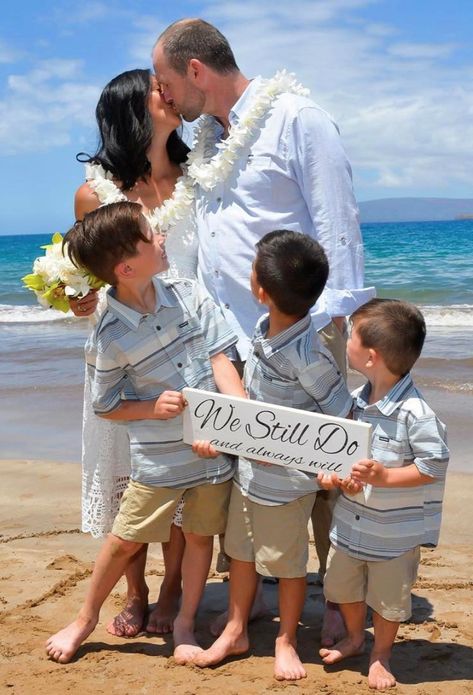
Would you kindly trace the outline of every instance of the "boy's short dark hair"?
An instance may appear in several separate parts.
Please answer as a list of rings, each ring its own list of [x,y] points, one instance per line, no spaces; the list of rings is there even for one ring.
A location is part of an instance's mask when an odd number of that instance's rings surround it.
[[[72,262],[77,266],[85,268],[95,276],[111,285],[117,285],[117,280],[114,271],[116,265],[126,259],[135,256],[137,252],[136,248],[139,241],[150,242],[149,238],[143,233],[143,220],[141,204],[124,201],[110,204],[99,208],[85,215],[83,221],[77,221],[64,237],[63,245],[67,244],[67,253]]]
[[[281,312],[288,315],[301,317],[306,315],[323,291],[329,274],[329,267],[326,255],[321,245],[307,235],[289,230],[277,230],[267,234],[256,244],[257,252],[254,268],[258,282]]]
[[[424,317],[418,308],[412,304],[404,301],[393,299],[374,298],[357,309],[350,317],[351,322],[356,324],[356,329],[363,346],[377,350],[382,357],[389,371],[396,375],[403,376],[410,371],[421,353],[426,333],[426,327]]]

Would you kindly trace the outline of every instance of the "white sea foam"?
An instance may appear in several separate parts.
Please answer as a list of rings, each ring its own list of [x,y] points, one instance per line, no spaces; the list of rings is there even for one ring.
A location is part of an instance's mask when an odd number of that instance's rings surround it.
[[[473,306],[466,304],[459,304],[457,305],[424,305],[419,307],[423,313],[428,327],[445,327],[460,328],[462,327],[473,328]]]
[[[46,323],[62,321],[73,316],[71,312],[65,314],[56,310],[50,309],[45,309],[38,305],[29,306],[27,305],[10,305],[0,304],[0,324],[5,323]]]

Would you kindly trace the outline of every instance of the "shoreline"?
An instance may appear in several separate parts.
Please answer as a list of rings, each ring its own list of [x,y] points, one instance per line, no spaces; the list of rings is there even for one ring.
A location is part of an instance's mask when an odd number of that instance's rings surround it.
[[[101,542],[80,533],[80,468],[77,464],[27,460],[0,460],[2,487],[0,491],[0,560],[2,564],[0,583],[0,690],[18,695],[62,695],[66,692],[107,694],[150,693],[188,694],[219,695],[222,691],[244,695],[268,693],[288,687],[297,688],[298,694],[355,695],[371,692],[366,683],[367,654],[334,667],[324,668],[317,655],[322,614],[322,589],[309,581],[306,603],[299,633],[300,654],[309,676],[296,684],[278,683],[272,677],[272,648],[278,624],[273,615],[252,623],[250,630],[252,646],[248,656],[228,661],[213,669],[201,670],[194,667],[180,667],[173,663],[171,638],[141,634],[131,640],[109,636],[105,624],[122,606],[125,586],[122,579],[104,605],[99,626],[69,665],[59,665],[46,659],[43,645],[46,638],[73,618],[83,598],[94,559]],[[473,675],[473,582],[470,575],[473,558],[473,512],[468,504],[473,475],[451,471],[447,478],[443,528],[438,549],[423,551],[418,581],[413,591],[413,618],[401,627],[393,658],[393,667],[398,679],[397,695],[465,695],[470,692]],[[205,647],[213,641],[206,625],[216,614],[225,608],[228,585],[215,573],[213,564],[198,621],[198,637]],[[160,545],[150,547],[147,578],[154,601],[164,572]],[[277,609],[277,586],[264,584],[266,600],[273,611]],[[312,574],[318,568],[311,545],[309,570]]]

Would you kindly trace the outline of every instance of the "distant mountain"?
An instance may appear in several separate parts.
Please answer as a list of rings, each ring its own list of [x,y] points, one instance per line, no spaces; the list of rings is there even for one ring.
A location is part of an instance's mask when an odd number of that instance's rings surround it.
[[[387,198],[383,199],[359,202],[361,221],[365,223],[382,222],[430,221],[449,220],[467,218],[473,218],[473,199],[425,198]]]

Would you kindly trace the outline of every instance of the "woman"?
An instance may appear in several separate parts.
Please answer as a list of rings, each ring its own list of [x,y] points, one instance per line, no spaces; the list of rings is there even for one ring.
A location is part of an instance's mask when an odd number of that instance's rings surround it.
[[[86,181],[75,194],[75,213],[77,219],[100,206],[121,200],[128,200],[140,203],[151,225],[167,235],[166,248],[170,264],[169,275],[195,278],[197,263],[197,240],[194,228],[192,187],[186,180],[182,167],[189,150],[175,131],[182,123],[174,110],[163,99],[157,82],[148,70],[132,70],[115,77],[103,90],[96,109],[96,115],[101,142],[94,156],[77,155],[86,163]],[[90,531],[95,538],[109,531],[130,473],[129,445],[126,429],[122,425],[96,417],[91,408],[90,395],[86,378],[84,402],[82,531]],[[179,528],[173,524],[170,542],[162,545],[166,571],[157,606],[145,620],[148,608],[148,590],[144,577],[146,550],[135,557],[127,572],[127,603],[124,610],[106,627],[111,634],[133,636],[145,626],[150,632],[169,632],[180,596],[180,567],[184,540]],[[98,299],[93,293],[74,303],[73,311],[78,316],[86,316],[94,312]]]

